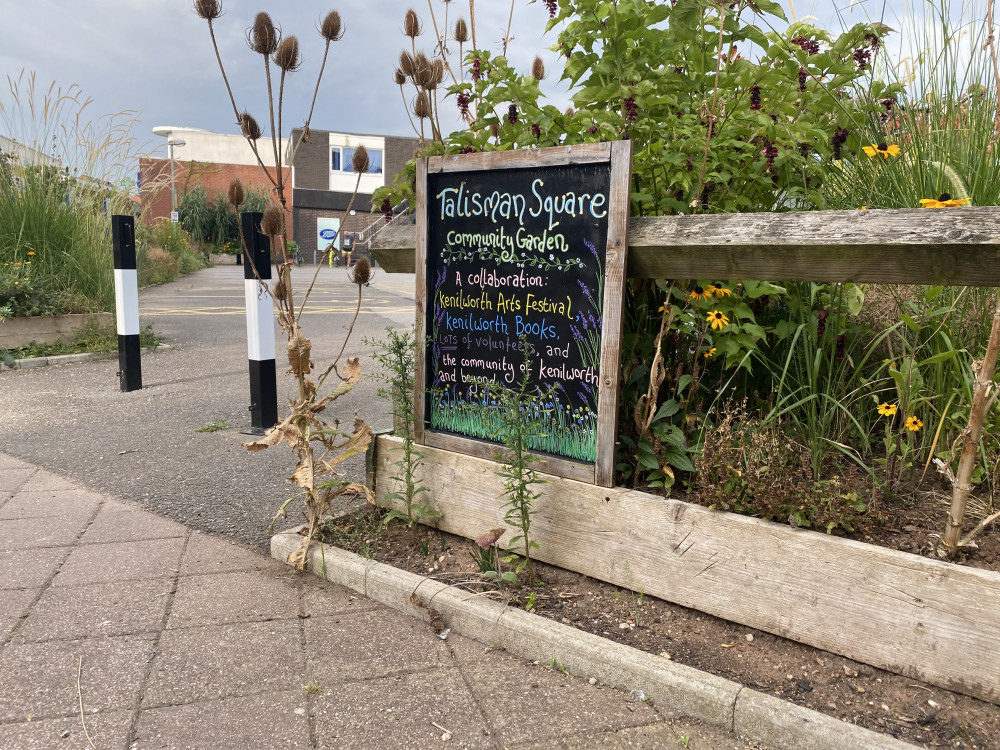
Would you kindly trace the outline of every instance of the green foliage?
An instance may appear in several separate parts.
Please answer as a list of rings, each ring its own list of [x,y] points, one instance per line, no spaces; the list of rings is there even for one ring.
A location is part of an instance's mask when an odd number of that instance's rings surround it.
[[[417,343],[411,331],[400,332],[387,326],[384,339],[375,340],[365,339],[364,343],[375,348],[373,356],[386,373],[375,375],[389,386],[378,390],[378,395],[391,403],[395,432],[403,438],[403,454],[401,459],[394,463],[400,473],[391,479],[402,485],[402,490],[394,490],[385,497],[402,502],[405,506],[405,513],[397,510],[389,511],[384,520],[385,524],[397,518],[403,521],[412,529],[415,524],[441,516],[430,506],[417,502],[419,495],[429,490],[418,483],[417,475],[423,455],[415,449],[414,436],[414,384]]]
[[[4,361],[90,352],[97,353],[109,353],[118,351],[118,337],[115,325],[102,326],[92,321],[79,331],[74,338],[68,341],[61,340],[52,344],[41,344],[33,342],[25,346],[11,349],[0,349],[0,355]],[[152,322],[141,327],[140,334],[140,347],[151,350],[156,349],[163,341],[163,336],[154,331]]]
[[[140,286],[171,281],[179,275],[189,273],[208,267],[208,259],[192,247],[190,236],[181,225],[164,220],[159,220],[151,226],[144,223],[138,224],[136,232],[138,277]]]
[[[58,277],[44,274],[34,268],[33,258],[37,256],[30,250],[25,261],[9,261],[0,266],[0,320],[9,317],[26,317],[42,315],[60,315],[90,312],[94,310],[94,304],[81,293],[71,288],[66,288]]]
[[[217,432],[228,428],[229,424],[224,420],[220,420],[203,426],[196,429],[195,432],[206,433]]]
[[[531,465],[541,460],[529,452],[529,442],[543,432],[544,425],[536,413],[537,391],[532,382],[532,347],[523,335],[519,341],[524,355],[520,379],[514,388],[508,388],[499,383],[489,383],[484,386],[490,395],[492,404],[480,408],[481,416],[488,425],[493,439],[503,444],[504,448],[496,456],[502,465],[498,473],[504,481],[505,514],[504,521],[518,532],[507,544],[510,549],[518,548],[523,558],[516,566],[515,573],[520,573],[527,567],[529,581],[534,581],[534,570],[530,552],[539,545],[529,537],[533,503],[541,494],[532,488],[544,482]],[[512,562],[514,557],[506,557],[503,562]],[[551,394],[543,394],[542,399],[550,398]]]
[[[221,247],[229,246],[234,252],[240,247],[238,216],[229,203],[226,194],[218,193],[213,199],[209,199],[202,185],[196,185],[184,193],[178,201],[179,224],[190,234],[193,241],[201,245],[212,244]],[[258,188],[251,188],[246,191],[245,203],[239,207],[241,212],[263,212],[268,203],[267,192]]]

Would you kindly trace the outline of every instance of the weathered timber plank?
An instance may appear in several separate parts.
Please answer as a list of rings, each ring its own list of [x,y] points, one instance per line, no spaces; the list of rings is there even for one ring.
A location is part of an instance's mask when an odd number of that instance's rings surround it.
[[[957,209],[924,209],[740,214],[631,218],[627,275],[633,278],[709,278],[725,280],[741,278],[780,281],[827,281],[1000,286],[1000,207],[966,207]],[[414,272],[414,227],[390,227],[376,238],[372,252],[387,272]]]
[[[548,148],[543,150],[525,149],[506,151],[482,152],[459,156],[446,156],[430,157],[427,161],[427,168],[429,173],[477,171],[527,166],[542,167],[601,162],[607,162],[610,158],[612,143],[581,144],[559,148]]]
[[[542,490],[531,525],[532,538],[540,544],[537,559],[911,677],[1000,705],[1000,575],[702,507],[622,488],[605,489],[554,477]],[[435,524],[446,531],[472,538],[504,523],[500,500],[502,485],[493,462],[424,447],[419,482],[431,491],[425,497],[442,515]],[[376,495],[378,504],[387,505],[386,495],[393,490],[400,440],[380,436],[376,453]]]

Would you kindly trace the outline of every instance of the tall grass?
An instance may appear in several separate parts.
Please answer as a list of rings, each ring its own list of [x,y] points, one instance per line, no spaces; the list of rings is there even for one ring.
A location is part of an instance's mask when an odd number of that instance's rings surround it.
[[[17,77],[7,77],[8,90],[0,105],[0,131],[14,142],[0,158],[0,263],[31,261],[35,277],[47,279],[62,288],[86,297],[97,310],[112,310],[114,305],[113,260],[110,224],[111,214],[133,213],[129,191],[118,187],[134,170],[139,156],[132,128],[137,118],[129,111],[89,118],[90,100],[74,85],[65,90],[53,84],[43,91],[38,87],[35,75],[23,72]]]

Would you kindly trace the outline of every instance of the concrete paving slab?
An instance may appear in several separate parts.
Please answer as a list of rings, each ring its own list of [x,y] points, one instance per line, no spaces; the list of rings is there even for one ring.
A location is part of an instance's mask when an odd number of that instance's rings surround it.
[[[193,533],[182,560],[180,572],[182,576],[229,572],[241,570],[269,570],[287,575],[289,567],[244,546],[207,533]]]
[[[305,622],[309,679],[317,684],[328,685],[352,679],[369,679],[399,672],[426,669],[453,664],[453,660],[444,642],[435,635],[427,624],[385,608],[350,614],[310,618]]]
[[[27,462],[6,454],[0,454],[0,471],[7,472],[5,471],[30,470],[35,470],[37,467]]]
[[[311,575],[305,575],[300,578],[299,583],[301,587],[305,615],[311,617],[359,612],[378,608],[376,603],[346,588],[329,583]]]
[[[18,639],[22,641],[37,641],[123,635],[155,631],[160,628],[173,582],[166,579],[149,579],[123,584],[119,582],[76,586],[50,587],[42,596],[19,631]]]
[[[185,540],[181,538],[162,539],[78,546],[72,551],[53,581],[53,586],[67,586],[128,581],[153,578],[174,578],[177,574]]]
[[[9,634],[20,624],[21,620],[37,597],[41,589],[37,588],[20,589],[0,591],[0,645]]]
[[[4,501],[19,490],[36,470],[35,467],[27,467],[20,469],[5,469],[0,466],[0,497],[0,501]]]
[[[87,738],[88,734],[96,747],[102,750],[128,750],[130,725],[132,716],[132,711],[116,711],[93,714],[87,710],[85,732],[79,714],[72,717],[12,724],[0,724],[0,749],[9,750],[92,750]]]
[[[23,491],[81,490],[80,485],[59,474],[43,469],[39,468],[22,487]]]
[[[462,667],[474,694],[502,743],[507,744],[524,741],[555,740],[562,736],[588,730],[608,730],[645,725],[657,721],[659,717],[649,704],[601,684],[591,685],[585,680],[545,666],[526,665],[510,656],[497,654],[490,664]]]
[[[178,582],[176,595],[167,624],[167,629],[285,619],[297,619],[300,613],[298,584],[294,572],[286,568],[282,577],[274,578],[256,571],[247,571],[182,577]]]
[[[87,712],[131,708],[138,704],[141,683],[153,648],[153,639],[148,636],[128,636],[115,638],[52,642],[41,644],[7,644],[0,654],[0,722],[21,721],[60,717],[79,716],[79,701],[77,685],[78,669],[80,676],[80,689]]]
[[[159,653],[154,661],[143,704],[148,708],[212,699],[286,690],[305,686],[305,664],[302,652],[300,623],[296,620],[180,629],[164,632],[159,643]]]
[[[170,520],[146,511],[133,509],[129,506],[114,502],[106,502],[91,525],[87,529],[80,541],[81,545],[110,542],[138,541],[186,536],[189,532],[187,528]]]
[[[49,548],[0,551],[0,589],[20,587],[40,587],[47,583],[69,554],[71,547],[53,547]]]
[[[315,697],[314,703],[317,743],[319,750],[350,748],[377,748],[381,750],[423,750],[434,747],[446,747],[495,750],[498,746],[457,668],[442,668],[410,674],[331,687]],[[449,731],[453,736],[446,744],[441,741],[443,731],[435,723]]]
[[[0,549],[5,551],[49,547],[60,547],[73,545],[92,517],[91,513],[83,514],[76,512],[67,515],[48,517],[43,524],[36,519],[0,520]]]
[[[208,701],[151,709],[143,712],[138,725],[137,748],[144,750],[202,750],[206,748],[251,748],[255,750],[308,750],[311,746],[307,713],[308,703],[304,688],[294,691]]]
[[[98,510],[101,502],[101,496],[78,490],[30,490],[23,487],[15,495],[0,508],[0,519],[46,518],[60,516],[67,513],[80,514],[92,514]]]

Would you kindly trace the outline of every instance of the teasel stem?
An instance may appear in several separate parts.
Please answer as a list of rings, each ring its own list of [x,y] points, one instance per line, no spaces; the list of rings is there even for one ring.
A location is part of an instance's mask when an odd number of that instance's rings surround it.
[[[210,18],[207,21],[213,46],[227,92],[230,98],[234,113],[238,122],[240,117],[239,109],[236,104],[232,89],[227,76],[218,46],[212,21]],[[258,152],[256,144],[252,140],[248,139],[247,140],[261,168],[265,175],[272,184],[276,186],[275,180],[268,172]]]
[[[329,244],[323,254],[318,264],[312,280],[302,301],[299,307],[299,317],[300,317],[317,281],[320,270],[327,259],[336,241],[340,234],[344,221],[342,221],[334,237]],[[348,205],[343,214],[344,219],[349,216],[357,195],[360,184],[360,180],[362,175],[358,173],[355,187]],[[343,346],[340,353],[335,361],[337,362],[343,352]],[[347,338],[344,342],[344,347],[350,336],[349,333]]]
[[[996,144],[1000,138],[1000,66],[998,62],[995,44],[995,32],[993,22],[993,10],[994,0],[987,0],[986,13],[986,19],[988,34],[986,44],[989,48],[991,57],[992,71],[995,85],[997,89],[997,107],[994,118],[994,132],[987,148],[987,153],[992,153]]]
[[[415,134],[419,136],[419,132],[413,120],[410,110],[409,104],[406,99],[405,94],[404,85],[400,84],[401,97],[403,101],[404,105],[404,110],[408,117],[408,119]]]
[[[512,20],[514,11],[514,0],[511,0],[510,10],[507,29],[503,41],[502,55],[506,58],[508,45],[511,40],[510,32],[512,24]]]
[[[344,352],[346,345],[352,334],[354,326],[359,316],[362,299],[362,285],[358,283],[358,298],[356,308],[340,351],[334,361],[327,369],[317,380],[317,391],[321,388],[331,371],[336,373],[341,380],[344,380],[337,369],[340,359]]]
[[[316,101],[318,97],[318,93],[325,68],[331,43],[328,38],[325,45],[324,52],[309,112],[301,133],[293,149],[290,163],[294,164],[295,156],[301,143],[308,132]]]
[[[719,39],[716,57],[716,67],[712,102],[708,118],[709,118],[702,164],[700,169],[698,187],[695,193],[695,204],[693,208],[693,213],[697,213],[700,207],[700,199],[704,185],[705,174],[712,136],[714,132],[714,127],[719,90],[718,83],[721,69],[725,22],[725,4],[719,4],[720,17],[719,22]]]
[[[469,0],[470,22],[473,49],[479,49],[476,40],[476,33],[475,10],[474,6],[475,0]]]
[[[445,68],[451,76],[453,83],[457,84],[458,81],[450,67],[447,56],[446,37],[441,35],[436,19],[431,0],[427,0],[432,22],[437,40],[438,50],[438,54],[442,60]],[[447,35],[448,25],[448,3],[445,8],[444,27]]]
[[[278,139],[280,135],[275,133],[275,117],[273,91],[272,80],[270,69],[270,55],[263,55],[264,59],[268,96],[268,105],[271,129],[271,137],[274,154],[275,164],[279,164],[278,149]],[[280,171],[277,176],[276,187],[280,197],[283,192],[283,186]]]

